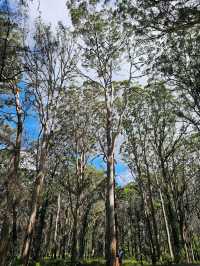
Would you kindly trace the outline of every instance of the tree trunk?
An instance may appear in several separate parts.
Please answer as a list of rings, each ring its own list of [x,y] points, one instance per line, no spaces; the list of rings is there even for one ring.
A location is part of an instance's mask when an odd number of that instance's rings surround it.
[[[167,214],[166,213],[164,201],[162,193],[160,186],[158,182],[157,176],[156,175],[156,180],[157,186],[158,184],[160,198],[162,209],[164,220],[167,236],[169,250],[172,261],[174,261],[174,257],[172,245],[171,240],[169,226],[167,218]]]
[[[56,221],[55,225],[54,240],[54,260],[57,256],[57,252],[58,246],[57,239],[58,229],[58,225],[60,214],[60,203],[61,199],[60,194],[59,192],[57,203],[57,210]]]
[[[17,240],[17,215],[16,204],[17,206],[16,200],[13,204],[13,216],[12,221],[13,219],[12,232],[12,254],[13,258],[15,258],[17,254],[18,249],[16,248],[18,247],[17,243],[18,245]]]
[[[139,186],[141,199],[142,207],[142,208],[144,212],[145,221],[147,226],[148,234],[149,238],[150,248],[152,264],[155,265],[157,260],[156,253],[156,249],[154,244],[153,233],[153,232],[150,220],[149,208],[147,200],[147,195],[145,191],[145,189],[142,178],[141,177],[141,173],[139,169],[138,173]],[[139,166],[137,167],[139,168]]]
[[[171,203],[170,196],[167,191],[165,194],[167,198],[167,203],[166,203],[168,214],[168,221],[171,227],[172,236],[173,242],[173,250],[175,262],[178,263],[180,259],[180,247],[179,234],[178,230],[177,225],[175,214]]]
[[[154,244],[153,235],[150,219],[149,215],[148,210],[147,202],[146,193],[144,193],[143,200],[144,200],[145,218],[148,231],[149,235],[149,239],[151,254],[152,265],[155,265],[157,260],[156,256],[156,252]]]
[[[149,198],[151,214],[152,222],[152,230],[154,233],[153,244],[153,246],[155,242],[155,249],[156,249],[155,251],[156,261],[159,261],[160,257],[160,248],[158,238],[158,233],[157,224],[155,216],[155,212],[154,207],[152,194],[151,187],[151,182],[150,178],[149,169],[147,175],[148,180],[148,184]]]
[[[53,219],[53,215],[51,212],[50,217],[49,226],[47,234],[47,237],[45,251],[45,256],[49,255],[48,254],[49,246],[50,246],[51,236],[52,231]]]
[[[16,134],[15,145],[13,148],[13,153],[9,169],[8,176],[6,183],[7,204],[5,213],[4,218],[5,219],[3,223],[2,230],[0,245],[0,265],[4,266],[7,264],[3,264],[8,261],[8,256],[9,252],[11,253],[10,260],[14,260],[16,256],[17,244],[17,229],[16,231],[17,223],[17,214],[16,210],[17,200],[18,196],[17,195],[19,188],[18,180],[17,175],[18,177],[18,171],[20,160],[21,144],[23,128],[23,111],[20,102],[19,96],[19,92],[12,83],[12,91],[15,97],[15,105],[17,117],[17,130]],[[12,220],[11,222],[10,215],[12,212]],[[12,235],[12,241],[10,240]]]
[[[38,208],[39,199],[43,187],[44,179],[46,171],[47,149],[47,136],[44,132],[42,143],[42,145],[40,159],[40,163],[38,173],[35,180],[34,188],[32,193],[31,210],[31,211],[24,240],[21,255],[21,260],[23,265],[26,266],[28,265],[30,253],[30,250],[32,242],[33,232],[35,228],[36,220],[36,216]]]
[[[37,228],[36,236],[35,239],[34,252],[33,259],[36,261],[40,258],[42,253],[41,252],[41,248],[43,232],[44,227],[45,223],[45,218],[48,206],[48,195],[47,197],[44,201],[42,206],[41,209],[39,217],[39,222]]]
[[[173,244],[173,249],[174,259],[176,263],[178,263],[180,259],[180,248],[179,231],[177,225],[177,217],[173,205],[172,207],[171,197],[168,190],[169,188],[169,178],[168,174],[166,170],[164,159],[163,160],[162,156],[160,151],[160,158],[161,168],[163,180],[165,184],[165,189],[166,203],[165,205],[167,210],[168,224],[170,225],[171,229]]]
[[[118,205],[117,207],[118,203],[117,202],[115,190],[114,191],[114,197],[115,203],[114,201],[115,215],[115,220],[116,236],[116,252],[118,252],[119,248],[119,230],[118,226],[119,228],[118,222],[117,209]],[[114,190],[115,188],[115,179],[114,181]]]
[[[33,232],[35,228],[36,221],[36,217],[38,206],[39,197],[40,195],[43,184],[44,177],[44,173],[42,172],[40,172],[37,176],[36,178],[35,185],[32,197],[32,200],[31,213],[28,224],[24,240],[23,245],[21,256],[22,262],[24,266],[27,266],[28,264],[30,252],[30,250],[32,242]]]
[[[10,232],[9,227],[10,229],[9,220],[9,216],[8,216],[5,214],[3,223],[1,231],[0,252],[0,266],[4,266],[7,265],[8,256],[8,252],[10,236]]]
[[[65,259],[65,255],[66,245],[67,236],[65,233],[63,237],[62,236],[61,247],[61,255],[62,259]]]
[[[89,214],[92,204],[90,203],[86,208],[86,210],[83,217],[81,231],[80,229],[79,240],[79,259],[82,259],[84,257],[85,249],[85,237],[87,232],[88,224],[88,218]]]
[[[141,233],[140,226],[140,222],[139,217],[140,217],[138,212],[136,208],[135,207],[136,221],[137,227],[137,231],[139,251],[138,254],[139,252],[139,257],[137,258],[140,262],[141,265],[143,265],[143,260],[142,245]]]
[[[72,240],[71,251],[71,262],[74,263],[76,262],[77,258],[77,231],[78,219],[78,215],[77,211],[79,210],[75,210],[75,212],[73,216],[74,220],[72,234],[72,238],[71,242]]]
[[[115,265],[116,255],[116,227],[115,220],[114,191],[114,165],[113,154],[112,154],[108,156],[107,167],[107,181],[106,210],[106,240],[107,244],[106,247],[107,251],[106,258],[106,262],[107,266],[113,266]]]
[[[153,201],[151,186],[151,179],[149,170],[149,166],[148,161],[146,155],[146,148],[145,144],[143,148],[144,154],[144,159],[146,167],[147,175],[147,186],[149,194],[149,200],[146,199],[147,205],[147,206],[150,205],[150,209],[151,215],[150,215],[152,219],[148,218],[150,222],[151,219],[152,221],[152,230],[151,227],[151,222],[150,225],[150,231],[153,231],[149,233],[152,234],[152,262],[153,264],[160,259],[160,248],[158,240],[158,232],[157,225],[155,217],[155,213]]]

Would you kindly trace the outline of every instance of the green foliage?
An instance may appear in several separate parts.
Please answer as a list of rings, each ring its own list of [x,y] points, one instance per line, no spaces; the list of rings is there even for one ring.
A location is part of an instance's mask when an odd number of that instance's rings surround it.
[[[67,265],[67,261],[66,261],[62,259],[48,259],[44,260],[40,262],[36,262],[35,265],[32,266],[58,266],[56,265],[61,266]]]
[[[16,80],[20,77],[21,71],[21,56],[19,56],[19,55],[22,50],[22,29],[20,29],[20,23],[18,23],[17,19],[19,19],[18,13],[14,14],[11,10],[9,4],[7,3],[3,12],[1,10],[0,15],[0,63],[0,82],[9,82],[15,80]]]
[[[93,266],[104,266],[105,264],[105,260],[103,258],[91,259],[93,258],[85,260],[84,259],[81,263],[84,265]]]
[[[123,200],[128,200],[132,197],[137,193],[137,189],[135,183],[132,183],[126,186],[126,187],[122,189],[123,188],[116,188],[116,194],[118,199]]]
[[[199,12],[192,1],[139,0],[135,1],[123,0],[115,5],[99,0],[72,1],[67,2],[73,25],[73,32],[67,29],[60,22],[56,33],[39,19],[36,24],[36,30],[31,47],[22,54],[20,25],[12,20],[5,12],[0,14],[0,73],[0,82],[7,79],[16,85],[20,77],[21,63],[25,63],[27,87],[26,100],[39,116],[42,127],[47,128],[48,148],[39,141],[31,144],[33,159],[39,171],[44,165],[45,179],[43,190],[38,197],[38,206],[30,256],[37,257],[49,255],[56,244],[62,254],[69,253],[74,240],[76,249],[74,261],[78,260],[81,244],[85,245],[85,256],[101,256],[103,252],[105,229],[105,189],[106,185],[104,172],[98,170],[89,163],[92,158],[103,153],[105,161],[109,162],[106,156],[118,141],[117,137],[121,134],[124,142],[120,150],[125,163],[136,175],[135,181],[124,188],[115,188],[119,244],[123,246],[126,256],[134,255],[138,259],[142,256],[144,265],[156,255],[157,263],[170,264],[172,260],[168,253],[166,227],[167,221],[173,248],[176,253],[176,235],[180,240],[179,256],[183,262],[187,259],[183,241],[183,230],[188,243],[188,250],[192,247],[196,258],[200,254],[199,245],[199,154],[200,146],[199,59]],[[33,187],[36,171],[24,169],[18,171],[20,189],[16,207],[17,213],[17,250],[21,249],[31,202],[30,194]],[[0,152],[0,195],[1,199],[0,232],[2,228],[5,208],[5,178],[9,169],[11,151],[10,147]],[[11,124],[17,120],[11,115],[5,114],[0,117],[1,146],[3,150],[9,141],[12,148],[15,131]],[[0,111],[14,107],[14,99],[11,95],[9,83],[0,86],[0,96],[7,96],[0,100]],[[46,258],[40,262],[34,263],[32,266],[71,265],[68,260]],[[149,76],[148,85],[143,87],[136,84],[133,75],[143,71],[144,67]],[[94,266],[105,265],[104,258],[93,258],[81,261],[83,265]],[[124,266],[141,265],[134,257],[123,261]],[[34,255],[37,246],[40,240],[41,254]],[[44,147],[46,160],[39,162]],[[8,219],[12,225],[13,212]],[[43,211],[45,200],[48,204]],[[118,154],[113,157],[118,162]],[[56,199],[60,199],[60,209]],[[166,207],[166,220],[163,214]],[[190,8],[186,3],[192,2]],[[17,259],[16,265],[21,265]]]
[[[164,255],[163,253],[160,259],[160,263],[166,265],[171,265],[173,262],[169,254],[168,253],[164,253]]]
[[[133,265],[137,266],[141,265],[141,262],[137,261],[134,257],[130,259],[125,259],[123,262],[123,266],[132,266]],[[142,264],[145,266],[149,265],[150,264],[146,261],[144,260],[143,259]]]

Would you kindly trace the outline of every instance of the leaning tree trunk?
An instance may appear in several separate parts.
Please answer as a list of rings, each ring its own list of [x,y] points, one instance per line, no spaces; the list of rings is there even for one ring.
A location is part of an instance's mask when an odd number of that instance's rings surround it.
[[[43,186],[46,169],[47,151],[48,143],[47,136],[46,131],[43,136],[42,143],[42,147],[41,151],[39,168],[38,173],[35,180],[34,188],[32,193],[31,210],[31,211],[24,240],[21,255],[22,266],[27,266],[29,262],[30,251],[32,242],[33,232],[35,228],[36,220],[36,216],[38,208],[39,197],[40,197]]]
[[[21,144],[23,128],[23,111],[20,103],[19,94],[19,89],[11,87],[14,95],[15,95],[15,102],[17,118],[17,128],[15,144],[13,148],[13,155],[11,161],[7,180],[5,184],[6,186],[7,204],[4,216],[4,220],[1,232],[0,245],[0,266],[5,266],[8,262],[8,253],[11,252],[11,260],[14,260],[16,256],[17,242],[17,213],[16,209],[17,203],[17,197],[16,193],[19,188],[18,179],[17,179],[20,160]],[[12,221],[10,216],[12,213]],[[11,250],[9,249],[11,245]]]
[[[48,194],[43,202],[40,212],[38,224],[36,234],[36,236],[34,240],[34,251],[33,258],[36,262],[41,256],[42,254],[41,250],[42,251],[41,247],[42,245],[43,233],[45,225],[45,221],[48,205],[49,204],[48,199]]]
[[[170,254],[170,256],[172,260],[173,262],[174,260],[174,255],[171,241],[170,232],[169,225],[168,223],[166,211],[163,197],[161,188],[159,183],[158,180],[157,176],[155,175],[157,185],[159,189],[160,202],[161,202],[163,216],[164,218],[165,227],[167,236],[167,240]]]
[[[171,195],[170,195],[168,190],[169,184],[169,178],[167,173],[166,171],[164,158],[163,160],[162,156],[160,151],[161,174],[162,173],[163,180],[165,184],[165,192],[166,202],[165,206],[166,206],[168,221],[169,226],[170,224],[171,229],[173,244],[173,249],[174,259],[176,263],[178,263],[180,259],[180,253],[181,249],[179,237],[179,233],[177,225],[177,216],[173,206],[172,207]]]

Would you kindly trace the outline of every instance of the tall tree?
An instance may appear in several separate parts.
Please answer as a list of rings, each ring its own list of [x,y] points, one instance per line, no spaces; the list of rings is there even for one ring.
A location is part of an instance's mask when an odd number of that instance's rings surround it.
[[[34,36],[35,40],[35,44],[34,48],[27,52],[25,60],[25,67],[27,70],[27,85],[29,88],[29,94],[30,100],[32,100],[40,122],[40,132],[38,145],[37,172],[33,188],[30,214],[21,255],[23,265],[28,265],[33,232],[35,226],[39,200],[43,186],[44,180],[47,173],[47,162],[49,151],[49,144],[57,125],[57,121],[56,117],[61,100],[62,93],[68,85],[74,68],[75,62],[74,45],[66,30],[60,24],[60,26],[55,36],[53,34],[49,26],[44,25],[39,21],[36,27],[36,31]]]
[[[9,150],[10,162],[7,167],[8,171],[4,180],[4,185],[6,192],[6,196],[7,204],[4,215],[4,220],[2,228],[0,251],[2,259],[0,263],[2,265],[9,263],[9,261],[14,259],[16,255],[17,243],[17,207],[19,196],[19,187],[20,185],[18,172],[19,168],[22,137],[24,114],[20,97],[20,89],[16,86],[21,76],[22,70],[21,62],[22,40],[22,31],[19,14],[17,11],[12,11],[8,1],[3,1],[0,5],[0,23],[1,27],[0,36],[0,77],[1,117],[0,135],[1,137],[1,147]]]
[[[132,76],[133,62],[129,62],[130,66],[126,66],[128,69],[128,75],[125,75],[126,82],[116,82],[116,75],[120,72],[121,62],[128,54],[128,35],[115,16],[112,11],[107,9],[99,11],[96,4],[90,5],[83,1],[79,6],[75,4],[71,6],[71,17],[75,27],[75,32],[79,35],[82,52],[82,66],[78,71],[82,77],[90,82],[93,87],[99,91],[99,99],[102,103],[103,107],[101,117],[100,128],[98,139],[103,153],[106,160],[107,168],[106,209],[106,257],[107,265],[114,265],[116,262],[116,226],[115,222],[114,185],[114,156],[117,138],[121,130],[121,124],[127,100],[127,90],[129,89]]]
[[[181,121],[176,122],[175,110],[173,110],[173,102],[175,99],[162,84],[154,84],[142,93],[139,89],[140,96],[136,96],[134,100],[141,96],[139,103],[132,105],[131,106],[125,126],[128,138],[127,148],[133,155],[139,180],[138,181],[141,188],[141,194],[143,197],[144,207],[147,202],[146,207],[150,209],[152,217],[149,221],[152,221],[153,235],[156,237],[158,233],[156,229],[157,223],[155,220],[155,212],[153,204],[151,187],[153,175],[161,177],[161,182],[158,183],[158,178],[155,180],[158,186],[164,186],[161,188],[160,195],[161,202],[163,209],[163,214],[167,233],[169,248],[172,259],[179,260],[181,247],[178,212],[177,211],[177,198],[179,194],[179,190],[174,183],[174,178],[179,178],[175,176],[175,170],[178,164],[172,163],[174,156],[181,146],[182,140],[187,128]],[[158,237],[151,241],[158,245]],[[144,174],[147,178],[147,182],[142,177]],[[148,190],[148,199],[146,196],[145,190]],[[170,227],[171,237],[169,234],[169,225]],[[166,222],[166,211],[168,220]],[[151,227],[149,227],[149,232],[151,232]],[[146,182],[147,187],[143,186]],[[163,194],[165,195],[163,202]],[[156,250],[159,251],[159,250],[156,246]],[[180,130],[177,129],[178,126]]]

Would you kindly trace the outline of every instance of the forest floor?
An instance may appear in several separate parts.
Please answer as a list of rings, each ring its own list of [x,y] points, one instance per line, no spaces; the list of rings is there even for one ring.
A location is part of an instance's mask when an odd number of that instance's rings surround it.
[[[68,262],[70,261],[66,261],[59,259],[55,260],[49,259],[42,262],[33,264],[33,266],[68,266],[72,265]],[[79,264],[79,266],[105,266],[105,262],[104,262],[101,260],[95,260],[91,261],[85,261]],[[144,262],[142,265],[141,263],[136,261],[124,260],[123,265],[124,266],[152,266],[149,264]],[[200,263],[190,264],[183,263],[177,264],[167,264],[162,263],[164,264],[157,264],[157,266],[200,266]]]

